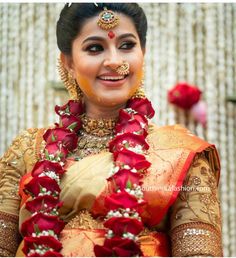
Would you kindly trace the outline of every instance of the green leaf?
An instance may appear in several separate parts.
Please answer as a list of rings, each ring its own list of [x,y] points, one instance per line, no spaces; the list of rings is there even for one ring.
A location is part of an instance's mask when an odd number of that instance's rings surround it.
[[[126,188],[127,188],[131,189],[132,188],[132,184],[130,180],[128,180],[126,184]]]
[[[69,130],[74,130],[76,128],[77,124],[77,122],[75,122],[73,123],[67,127]]]
[[[56,140],[56,138],[54,134],[52,132],[52,141],[55,142]]]
[[[46,159],[50,160],[49,154],[47,149],[44,150],[46,151],[44,151]]]
[[[34,229],[37,235],[38,234],[40,233],[40,230],[37,224],[34,224]]]
[[[69,106],[68,104],[65,110],[65,113],[70,114]]]
[[[127,142],[124,144],[125,148],[127,148],[128,150],[129,146],[129,142]]]

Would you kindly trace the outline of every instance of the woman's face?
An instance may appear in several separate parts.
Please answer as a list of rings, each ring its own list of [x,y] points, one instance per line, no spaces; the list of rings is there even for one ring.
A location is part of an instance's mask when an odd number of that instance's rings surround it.
[[[144,53],[141,47],[139,38],[132,20],[128,17],[119,13],[119,24],[114,28],[110,30],[113,32],[114,37],[108,37],[109,30],[107,31],[100,28],[97,24],[98,16],[91,18],[86,22],[77,38],[73,41],[72,50],[72,56],[68,59],[69,63],[70,71],[78,83],[84,94],[85,100],[85,104],[92,102],[97,105],[107,107],[111,106],[124,105],[129,98],[133,95],[136,90],[140,85],[143,74],[142,70]],[[122,64],[123,60],[129,63],[130,71],[128,75],[124,77],[115,72],[115,68]]]

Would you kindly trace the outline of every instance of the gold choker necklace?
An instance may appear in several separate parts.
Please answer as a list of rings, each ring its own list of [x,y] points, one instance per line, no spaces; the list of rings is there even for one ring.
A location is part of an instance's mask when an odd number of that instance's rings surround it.
[[[119,118],[115,118],[105,119],[104,118],[98,119],[91,118],[83,114],[81,117],[82,124],[82,128],[87,134],[96,136],[100,137],[109,136],[114,134],[114,128],[118,119]]]

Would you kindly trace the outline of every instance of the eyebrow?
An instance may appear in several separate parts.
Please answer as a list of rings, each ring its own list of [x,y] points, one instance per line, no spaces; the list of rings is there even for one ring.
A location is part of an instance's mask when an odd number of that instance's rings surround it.
[[[86,43],[84,42],[95,40],[99,41],[103,41],[106,39],[103,37],[96,36],[92,36],[87,38],[81,43]],[[135,39],[137,39],[135,35],[131,33],[126,33],[121,35],[117,38],[119,39],[128,38],[126,37],[131,37]]]

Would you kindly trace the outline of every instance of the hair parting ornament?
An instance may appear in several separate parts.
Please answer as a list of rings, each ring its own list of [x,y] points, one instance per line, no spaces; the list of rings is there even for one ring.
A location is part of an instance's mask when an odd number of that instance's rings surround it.
[[[109,30],[117,26],[119,22],[119,18],[112,10],[108,10],[105,6],[104,9],[99,15],[99,18],[97,22],[98,25],[101,29],[105,30]]]

